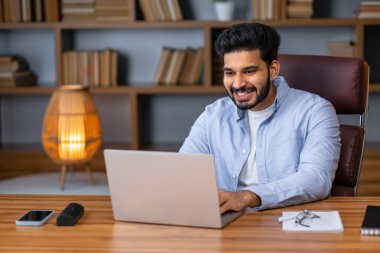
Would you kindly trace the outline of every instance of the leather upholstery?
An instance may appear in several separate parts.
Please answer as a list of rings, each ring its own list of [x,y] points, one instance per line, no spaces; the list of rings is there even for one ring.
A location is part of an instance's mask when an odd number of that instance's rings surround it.
[[[280,75],[284,76],[288,83],[291,87],[315,93],[328,100],[332,103],[338,114],[363,114],[366,110],[368,94],[368,65],[363,59],[323,56],[299,55],[280,55],[279,59],[281,66]],[[338,167],[332,189],[331,194],[335,196],[354,196],[357,185],[360,170],[365,134],[365,130],[359,126],[340,125],[342,148]]]
[[[279,60],[281,64],[281,72],[292,87],[318,94],[331,102],[339,114],[361,114],[365,109],[368,89],[368,85],[362,85],[368,78],[368,65],[364,60],[352,58],[321,56],[289,55],[280,55]]]

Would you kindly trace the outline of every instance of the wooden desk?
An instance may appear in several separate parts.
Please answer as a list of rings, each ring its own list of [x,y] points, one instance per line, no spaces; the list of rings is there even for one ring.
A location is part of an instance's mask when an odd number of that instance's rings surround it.
[[[367,205],[380,205],[380,197],[333,197],[323,201],[302,205],[247,214],[225,228],[220,230],[214,229],[184,227],[131,223],[127,222],[115,222],[113,218],[110,200],[108,196],[41,196],[19,195],[0,195],[0,252],[147,252],[181,253],[186,252],[267,252],[345,252],[380,252],[380,236],[360,236],[360,228]],[[281,225],[276,222],[282,211],[287,210],[299,211],[307,208],[313,210],[339,210],[345,229],[343,233],[295,233],[283,232]],[[24,212],[30,209],[53,209],[60,213],[69,202],[78,202],[85,206],[85,213],[77,225],[73,227],[59,227],[55,225],[56,216],[45,225],[40,227],[23,227],[15,225],[15,220]]]

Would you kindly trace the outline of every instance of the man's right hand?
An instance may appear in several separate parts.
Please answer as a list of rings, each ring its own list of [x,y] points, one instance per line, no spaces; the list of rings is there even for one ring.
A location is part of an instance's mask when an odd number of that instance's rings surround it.
[[[223,190],[219,190],[220,213],[222,214],[229,210],[237,211],[241,211],[248,207],[256,207],[261,205],[261,199],[254,193],[250,191],[246,190],[239,191],[235,192],[231,192]]]

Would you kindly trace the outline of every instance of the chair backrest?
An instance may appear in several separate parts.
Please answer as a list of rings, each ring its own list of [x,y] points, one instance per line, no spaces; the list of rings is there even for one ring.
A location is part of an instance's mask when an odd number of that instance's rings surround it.
[[[335,108],[338,114],[359,115],[360,119],[360,126],[340,125],[342,148],[338,167],[332,189],[331,195],[340,196],[355,196],[362,163],[364,149],[368,102],[368,88],[369,82],[368,65],[365,60],[354,58],[335,57],[327,56],[297,55],[279,55],[279,60],[281,64],[280,75],[284,76],[288,83],[291,87],[311,92],[317,94],[331,102]]]

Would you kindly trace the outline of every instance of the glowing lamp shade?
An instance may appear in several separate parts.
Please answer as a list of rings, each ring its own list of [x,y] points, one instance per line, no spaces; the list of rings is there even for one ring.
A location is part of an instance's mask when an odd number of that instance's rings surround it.
[[[46,152],[52,160],[59,164],[66,165],[85,163],[89,161],[98,150],[101,144],[101,131],[100,122],[94,102],[89,92],[88,88],[80,85],[63,85],[54,92],[48,105],[43,122],[42,137],[43,146]]]

